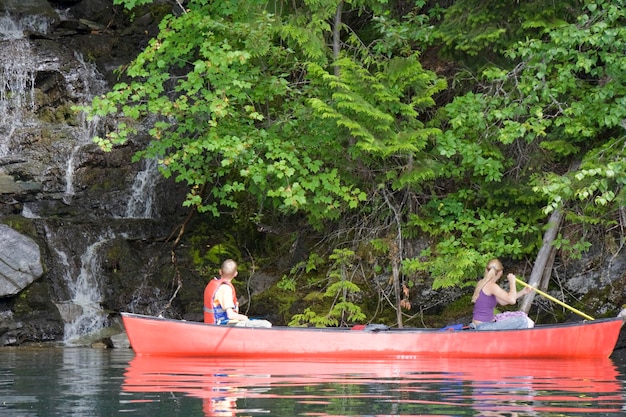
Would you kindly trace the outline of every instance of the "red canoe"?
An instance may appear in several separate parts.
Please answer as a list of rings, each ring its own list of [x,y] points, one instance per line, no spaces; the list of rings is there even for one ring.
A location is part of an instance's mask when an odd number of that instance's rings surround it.
[[[551,325],[538,325],[531,329],[488,331],[423,329],[413,328],[405,329],[357,330],[346,328],[297,328],[287,327],[253,328],[213,325],[126,313],[122,313],[123,321],[133,350],[140,355],[195,357],[267,358],[302,357],[333,358],[410,358],[414,357],[529,358],[608,358],[615,347],[623,322],[621,318],[615,318]]]

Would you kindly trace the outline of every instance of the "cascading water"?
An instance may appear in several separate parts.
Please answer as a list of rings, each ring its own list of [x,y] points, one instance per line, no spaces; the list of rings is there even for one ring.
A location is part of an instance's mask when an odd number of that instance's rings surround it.
[[[0,125],[1,138],[0,143],[0,157],[9,156],[11,149],[15,130],[31,119],[27,117],[34,107],[34,87],[35,77],[34,64],[30,50],[30,44],[23,37],[24,26],[7,16],[1,16],[0,21],[0,40],[2,44],[3,52],[0,58],[0,114],[2,118]]]
[[[29,18],[18,21],[6,16],[0,18],[0,46],[3,52],[0,56],[0,158],[22,160],[21,154],[29,134],[44,136],[51,132],[61,139],[52,145],[56,156],[47,170],[65,182],[65,188],[58,190],[56,198],[63,201],[68,210],[85,211],[85,217],[90,215],[84,206],[78,206],[81,189],[75,186],[76,171],[85,160],[85,152],[93,152],[92,139],[97,133],[100,121],[96,119],[87,120],[82,113],[70,124],[40,120],[37,82],[41,73],[59,83],[63,93],[76,105],[88,104],[94,96],[106,91],[106,83],[93,64],[85,62],[79,53],[64,56],[65,63],[39,44],[38,54],[31,40],[25,38],[23,34],[26,29],[39,33],[46,33],[45,21]],[[107,324],[107,316],[102,307],[103,299],[101,277],[102,260],[109,242],[118,238],[124,239],[130,227],[125,222],[125,218],[146,219],[154,217],[154,188],[158,175],[156,160],[146,162],[142,170],[136,176],[125,207],[119,204],[104,208],[100,207],[99,221],[92,223],[80,223],[86,220],[48,218],[37,201],[23,203],[22,215],[26,218],[36,219],[43,224],[53,265],[48,267],[56,272],[47,272],[63,282],[62,287],[54,295],[53,300],[64,322],[64,340],[69,345],[89,343],[86,336],[99,333]],[[112,222],[101,222],[107,215]],[[120,200],[125,200],[121,193]]]
[[[68,255],[60,248],[54,249],[61,263],[66,267],[66,274],[65,279],[70,293],[70,300],[63,303],[57,303],[57,307],[65,323],[64,330],[65,342],[70,345],[81,344],[81,337],[102,329],[106,323],[106,316],[101,309],[102,294],[98,280],[100,273],[100,266],[98,251],[110,237],[106,235],[97,237],[95,242],[87,246],[84,252],[80,257],[79,264],[74,266],[70,263]]]
[[[3,53],[0,59],[0,112],[2,116],[0,150],[0,158],[22,152],[21,141],[23,137],[15,133],[26,127],[37,127],[38,122],[35,112],[35,81],[38,70],[62,72],[55,59],[49,57],[44,64],[37,62],[30,41],[23,36],[25,29],[36,30],[40,33],[45,33],[47,29],[44,22],[32,17],[16,20],[8,15],[0,18],[0,38],[2,42]],[[65,267],[65,278],[70,295],[70,300],[57,303],[58,308],[65,323],[65,338],[69,341],[75,341],[80,335],[103,327],[104,320],[99,303],[101,298],[97,282],[98,269],[96,259],[93,255],[101,241],[97,241],[87,247],[85,251],[80,257],[80,267],[78,271],[70,265],[74,263],[60,247],[54,249],[59,259],[58,265]],[[79,70],[67,71],[64,75],[68,92],[77,99],[77,104],[85,104],[96,93],[102,92],[105,84],[96,76],[94,68],[86,64],[77,56]],[[81,120],[82,125],[73,136],[77,142],[67,159],[66,186],[65,197],[73,195],[72,178],[75,158],[79,155],[80,148],[94,133],[94,125]],[[37,216],[25,205],[23,217],[33,218]]]
[[[127,206],[125,218],[143,218],[145,219],[154,217],[153,209],[154,203],[154,188],[159,179],[158,164],[157,159],[144,160],[144,169],[138,172],[131,189],[131,195]]]
[[[76,60],[80,63],[79,70],[71,74],[74,79],[68,79],[68,86],[80,85],[81,89],[74,89],[73,93],[79,100],[79,105],[85,105],[90,102],[93,97],[104,92],[106,88],[106,84],[94,65],[86,63],[80,54],[75,53]],[[77,138],[77,143],[73,148],[67,163],[66,176],[66,188],[63,200],[69,205],[75,192],[73,179],[74,177],[75,164],[81,149],[86,144],[91,143],[96,134],[100,119],[96,117],[88,120],[82,112],[79,114],[80,128],[80,134]]]

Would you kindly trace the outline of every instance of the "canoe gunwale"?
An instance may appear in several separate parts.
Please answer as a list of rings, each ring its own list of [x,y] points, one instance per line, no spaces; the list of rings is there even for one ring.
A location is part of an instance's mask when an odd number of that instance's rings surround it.
[[[414,327],[377,329],[354,329],[350,327],[304,327],[272,326],[271,328],[241,327],[233,326],[238,330],[262,331],[273,330],[279,330],[292,332],[297,331],[322,332],[354,332],[385,333],[438,332],[446,331],[449,332],[459,332],[472,331],[471,329],[455,330],[445,330],[445,328],[420,328]],[[621,320],[622,319],[610,317],[591,320],[584,320],[576,322],[571,322],[548,324],[537,324],[533,328],[525,329],[480,330],[484,334],[493,332],[496,333],[509,332],[532,331],[572,327],[576,327],[587,324],[595,324],[605,322]],[[199,326],[228,327],[227,326],[211,324],[200,322],[179,320],[170,318],[150,316],[134,313],[122,312],[121,315],[131,317],[149,320],[155,320],[176,323],[182,323]]]

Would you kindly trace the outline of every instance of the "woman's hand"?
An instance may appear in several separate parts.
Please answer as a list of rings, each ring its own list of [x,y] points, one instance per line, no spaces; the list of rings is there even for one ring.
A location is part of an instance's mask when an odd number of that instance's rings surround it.
[[[518,294],[525,295],[526,295],[533,291],[533,288],[525,286],[522,290],[518,292]]]

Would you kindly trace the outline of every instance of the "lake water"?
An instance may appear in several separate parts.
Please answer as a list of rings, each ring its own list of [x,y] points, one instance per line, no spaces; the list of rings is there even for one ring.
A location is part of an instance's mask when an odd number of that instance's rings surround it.
[[[616,416],[626,415],[626,361],[619,351],[613,358],[604,360],[458,360],[405,358],[381,361],[263,361],[156,358],[135,356],[131,350],[103,350],[84,348],[47,348],[0,348],[0,416],[23,417],[46,416],[142,416],[159,417],[250,416]]]

